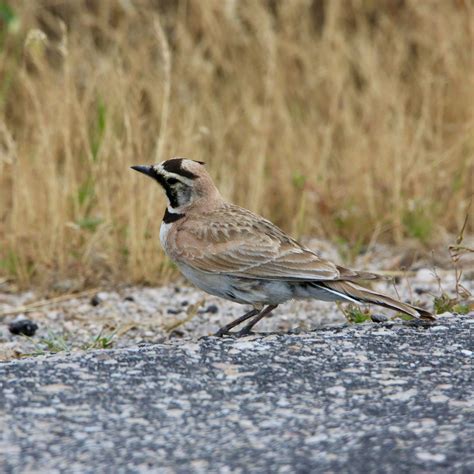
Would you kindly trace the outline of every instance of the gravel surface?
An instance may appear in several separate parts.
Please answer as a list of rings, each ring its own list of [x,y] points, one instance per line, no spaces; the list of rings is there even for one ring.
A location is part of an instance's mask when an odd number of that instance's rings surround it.
[[[364,324],[321,329],[307,334],[255,336],[239,339],[209,337],[199,341],[177,341],[137,348],[48,356],[0,364],[0,471],[7,473],[30,472],[183,472],[298,472],[469,473],[474,471],[472,444],[474,434],[472,366],[474,312],[466,316],[445,315],[432,325],[405,323]]]
[[[31,355],[68,350],[132,347],[142,343],[159,343],[175,338],[194,339],[215,333],[218,329],[248,311],[247,307],[210,296],[183,283],[155,288],[131,287],[90,292],[85,296],[38,308],[33,311],[6,315],[0,318],[0,361]],[[339,324],[347,320],[336,304],[309,300],[288,302],[278,307],[271,316],[260,322],[256,328],[259,332],[287,332],[293,329],[304,331]],[[409,277],[401,279],[394,288],[393,282],[385,281],[378,284],[377,288],[395,296],[397,292],[402,300],[414,302],[432,310],[435,296],[444,292],[455,297],[455,271],[442,271],[437,275],[427,268],[420,268]],[[8,291],[0,286],[0,312],[15,311],[18,307],[42,299],[33,292],[20,293]],[[395,313],[372,305],[371,312],[374,320],[382,321]],[[473,272],[465,271],[462,283],[467,290],[474,292]],[[35,328],[34,336],[28,337],[11,333],[12,325],[16,328]],[[31,320],[32,324],[17,324],[24,319]],[[437,279],[441,274],[442,283]]]
[[[464,309],[472,310],[467,316],[445,313],[432,325],[401,321],[394,313],[372,306],[368,323],[350,325],[336,304],[313,301],[288,302],[255,327],[261,334],[240,339],[207,337],[242,313],[248,308],[211,297],[181,282],[157,288],[129,287],[96,290],[31,309],[31,304],[42,298],[35,292],[20,293],[4,281],[0,286],[0,362],[0,409],[0,473],[33,472],[204,472],[423,472],[474,472],[472,448],[473,428],[472,340],[474,273],[468,265],[463,274]],[[377,288],[433,310],[435,296],[457,297],[454,271],[432,271],[428,265],[417,265],[408,277],[399,278],[395,288],[391,282],[380,282]],[[370,256],[384,268],[399,268],[409,260],[385,249]],[[364,256],[354,267],[373,269]],[[338,260],[328,247],[324,254]],[[60,282],[64,292],[71,283]],[[451,312],[457,308],[448,301]]]

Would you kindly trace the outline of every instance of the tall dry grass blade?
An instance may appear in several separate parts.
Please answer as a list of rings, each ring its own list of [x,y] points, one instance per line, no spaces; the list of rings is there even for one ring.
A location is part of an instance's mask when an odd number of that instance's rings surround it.
[[[226,198],[259,212],[297,235],[313,235],[338,241],[343,246],[354,250],[376,239],[381,242],[397,242],[407,238],[432,246],[461,227],[472,192],[474,165],[474,65],[472,58],[472,6],[470,2],[436,2],[436,9],[416,0],[395,3],[351,0],[344,2],[200,2],[117,2],[113,0],[63,2],[18,0],[10,3],[17,27],[2,23],[0,43],[0,273],[25,286],[35,282],[47,286],[66,277],[90,286],[104,279],[151,283],[173,277],[174,271],[158,245],[159,226],[165,203],[158,186],[146,185],[129,171],[129,165],[154,162],[178,155],[205,161]],[[472,220],[466,225],[465,236],[473,233]]]
[[[163,88],[164,86],[160,122],[160,129],[155,154],[155,162],[159,162],[165,159],[164,153],[167,134],[167,129],[170,106],[171,84],[171,54],[167,40],[158,16],[156,16],[154,20],[154,27],[162,56],[163,62]]]

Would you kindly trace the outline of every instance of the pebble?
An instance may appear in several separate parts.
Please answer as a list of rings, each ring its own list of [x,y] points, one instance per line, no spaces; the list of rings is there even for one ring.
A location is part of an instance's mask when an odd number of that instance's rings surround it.
[[[440,453],[432,453],[425,451],[421,451],[416,454],[417,458],[423,461],[429,461],[437,463],[440,463],[445,461],[446,457],[444,454]]]
[[[432,326],[434,327],[430,327],[430,330],[434,332],[444,331],[448,329],[444,326]]]
[[[449,397],[445,395],[441,394],[437,395],[434,395],[430,397],[430,401],[433,403],[445,403],[449,401]]]
[[[372,321],[378,323],[387,322],[389,319],[390,318],[386,315],[382,314],[372,314],[371,317]]]
[[[24,335],[30,337],[34,336],[39,326],[34,322],[28,319],[22,319],[14,321],[9,324],[9,330],[11,334],[18,335]]]
[[[428,268],[419,269],[416,275],[416,280],[421,282],[432,283],[437,281],[437,278],[433,271],[434,270],[426,269]]]
[[[104,292],[100,292],[96,294],[91,298],[90,303],[93,306],[98,306],[103,302],[106,300],[107,296]]]
[[[206,308],[199,312],[203,313],[207,313],[214,314],[218,313],[219,309],[217,305],[213,304],[211,304]]]
[[[60,292],[66,293],[74,291],[76,288],[80,287],[81,282],[79,280],[69,279],[63,279],[65,280],[58,281],[54,283],[53,282],[52,288],[57,291]]]

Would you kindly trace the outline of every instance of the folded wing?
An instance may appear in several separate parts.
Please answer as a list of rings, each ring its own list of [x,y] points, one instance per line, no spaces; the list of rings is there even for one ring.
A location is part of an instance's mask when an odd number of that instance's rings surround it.
[[[372,278],[374,274],[361,274],[337,266],[333,263],[320,257],[316,252],[304,247],[270,222],[265,220],[249,211],[229,204],[225,211],[226,218],[222,220],[222,214],[217,210],[200,217],[198,222],[189,218],[180,228],[177,234],[177,246],[180,250],[176,260],[204,272],[258,279],[294,281],[307,281]],[[206,225],[202,225],[204,216]]]

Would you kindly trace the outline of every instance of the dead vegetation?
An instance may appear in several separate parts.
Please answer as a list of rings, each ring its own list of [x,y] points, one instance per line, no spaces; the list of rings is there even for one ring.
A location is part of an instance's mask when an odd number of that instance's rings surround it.
[[[159,189],[129,173],[129,165],[153,162],[176,155],[205,161],[228,198],[265,215],[293,234],[342,239],[353,247],[377,240],[400,243],[408,236],[428,244],[462,228],[473,189],[474,119],[473,3],[469,1],[366,0],[328,1],[181,1],[45,0],[0,1],[0,274],[24,285],[32,282],[45,284],[72,279],[77,289],[104,279],[149,282],[166,279],[174,272],[158,247],[158,233],[164,202]],[[472,221],[463,232],[472,232]]]

